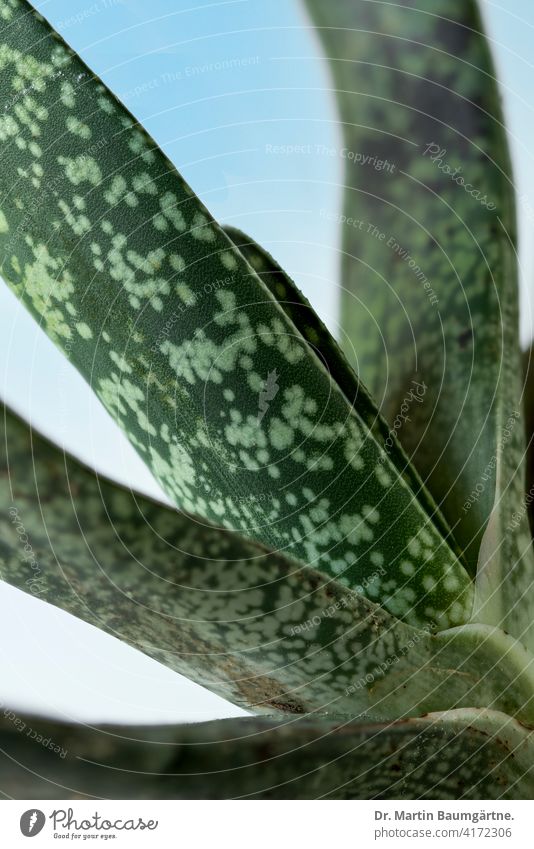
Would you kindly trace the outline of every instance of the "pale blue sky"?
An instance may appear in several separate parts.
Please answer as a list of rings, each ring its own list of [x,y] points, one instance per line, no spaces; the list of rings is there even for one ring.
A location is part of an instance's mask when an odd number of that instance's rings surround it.
[[[231,0],[219,3],[184,0],[41,0],[35,3],[95,71],[99,73],[153,135],[219,220],[241,227],[274,253],[335,331],[336,324],[338,236],[334,223],[321,216],[319,210],[339,207],[343,160],[316,148],[341,148],[325,65],[319,60],[317,41],[297,0]],[[4,703],[82,719],[169,721],[238,714],[236,709],[99,632],[12,589],[3,586],[0,625]],[[160,492],[135,454],[74,371],[52,347],[6,289],[0,288],[1,395],[35,424],[98,468],[155,495]],[[484,1],[483,7],[500,74],[520,195],[523,338],[529,338],[529,283],[533,279],[534,179],[531,146],[534,134],[531,49],[534,33],[534,8],[530,0],[510,0],[506,7]],[[286,156],[270,152],[269,145],[310,145],[309,152]]]

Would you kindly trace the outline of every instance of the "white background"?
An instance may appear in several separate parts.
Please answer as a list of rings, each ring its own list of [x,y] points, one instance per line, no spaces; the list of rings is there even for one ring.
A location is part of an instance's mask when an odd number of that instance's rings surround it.
[[[260,801],[242,801],[222,802],[191,801],[183,802],[144,801],[62,802],[36,801],[32,804],[48,817],[54,809],[72,808],[77,821],[96,813],[111,820],[142,817],[145,822],[151,819],[160,821],[156,831],[123,833],[114,840],[76,840],[77,845],[169,847],[183,846],[204,847],[216,845],[222,849],[248,849],[252,843],[256,849],[271,849],[275,846],[322,849],[326,846],[341,845],[351,849],[385,849],[389,846],[426,849],[430,846],[442,849],[457,849],[459,844],[477,849],[481,847],[524,849],[531,845],[531,802],[492,803],[353,801],[349,805],[327,800],[319,810],[315,801],[278,801],[270,803],[268,824],[265,823],[266,806]],[[458,838],[396,838],[375,839],[375,830],[383,825],[389,828],[436,829],[469,827],[471,823],[438,821],[438,811],[462,812],[482,810],[510,812],[514,819],[510,822],[480,823],[475,827],[512,825],[512,837],[500,839]],[[19,829],[19,817],[31,806],[26,802],[3,802],[0,813],[3,837],[9,847],[28,846],[28,838],[22,836]],[[436,818],[432,821],[395,822],[395,811],[432,812]],[[71,845],[69,841],[55,839],[48,820],[33,846]],[[388,823],[376,819],[376,812],[390,815]]]

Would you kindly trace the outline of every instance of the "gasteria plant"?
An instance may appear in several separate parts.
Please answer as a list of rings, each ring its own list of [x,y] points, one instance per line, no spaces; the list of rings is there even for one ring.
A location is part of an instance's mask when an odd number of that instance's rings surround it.
[[[518,336],[514,201],[506,141],[491,60],[474,1],[306,2],[330,63],[345,138],[346,190],[343,214],[342,311],[346,357],[290,278],[263,249],[237,230],[220,227],[143,128],[26,1],[0,0],[0,234],[3,278],[99,396],[177,509],[172,509],[107,481],[56,448],[3,408],[1,578],[95,625],[260,717],[180,727],[88,729],[4,711],[0,734],[2,790],[12,796],[45,798],[87,795],[130,797],[532,798],[534,786],[533,552],[525,498],[523,392]]]

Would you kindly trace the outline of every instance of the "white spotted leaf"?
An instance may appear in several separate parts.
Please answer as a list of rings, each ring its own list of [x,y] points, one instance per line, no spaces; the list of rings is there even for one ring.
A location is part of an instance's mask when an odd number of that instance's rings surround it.
[[[362,586],[371,599],[412,625],[445,628],[469,621],[474,593],[469,576],[420,501],[368,427],[356,404],[353,408],[302,333],[147,133],[26,1],[4,0],[1,26],[0,98],[14,103],[0,121],[3,169],[0,173],[0,209],[6,222],[0,237],[3,278],[93,388],[177,507],[284,553],[349,586]]]
[[[2,408],[0,436],[0,565],[3,580],[88,622],[235,703],[257,713],[340,713],[380,721],[463,707],[490,707],[534,724],[534,671],[531,660],[511,639],[495,629],[472,625],[434,635],[407,625],[364,596],[333,579],[239,535],[213,526],[199,517],[178,512],[98,476],[33,431],[7,408]]]
[[[342,316],[348,359],[358,362],[359,376],[381,402],[381,411],[391,425],[413,378],[427,385],[424,404],[413,407],[411,424],[398,430],[400,441],[443,512],[460,547],[469,572],[477,578],[476,619],[505,629],[534,648],[534,556],[526,517],[512,527],[510,523],[524,492],[524,441],[521,400],[515,206],[511,166],[493,63],[475,0],[432,0],[417,7],[408,0],[399,3],[305,0],[331,68],[344,142],[340,151],[345,167],[344,209],[339,218],[342,235]]]

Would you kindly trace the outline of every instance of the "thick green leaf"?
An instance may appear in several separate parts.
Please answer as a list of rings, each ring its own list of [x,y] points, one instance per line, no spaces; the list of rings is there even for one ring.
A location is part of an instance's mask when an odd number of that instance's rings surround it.
[[[350,403],[356,405],[359,413],[377,441],[382,447],[434,521],[439,531],[461,559],[462,553],[436,504],[400,445],[395,430],[390,428],[378,411],[374,402],[348,362],[343,352],[309,302],[291,279],[269,253],[240,230],[232,227],[224,227],[225,231],[240,250],[290,318],[315,351]],[[426,390],[423,385],[413,385],[411,395],[411,403],[420,404]]]
[[[283,724],[273,719],[239,719],[180,726],[118,726],[84,727],[5,712],[0,724],[0,790],[9,797],[25,799],[135,798],[146,799],[236,798],[289,799],[465,799],[504,800],[531,799],[534,792],[534,742],[532,733],[502,714],[478,711],[459,711],[385,725],[352,723],[345,718],[292,720]]]
[[[294,324],[163,154],[115,98],[24,0],[0,0],[0,97],[8,106],[0,120],[2,155],[0,190],[2,274],[47,332],[89,382],[177,506],[308,563],[349,586],[368,586],[390,611],[415,625],[445,628],[468,621],[474,600],[468,575],[435,528],[433,522]]]
[[[0,576],[11,584],[57,606],[102,629],[233,702],[258,712],[333,712],[387,720],[456,707],[492,707],[534,724],[534,661],[504,634],[486,627],[467,626],[433,636],[408,626],[362,596],[314,570],[232,533],[166,507],[103,479],[46,441],[5,408],[0,441]]]
[[[361,378],[380,401],[385,418],[394,422],[414,378],[428,387],[423,404],[410,406],[410,423],[400,428],[398,436],[435,497],[465,553],[472,575],[478,570],[476,619],[505,628],[529,645],[534,645],[533,557],[525,523],[511,534],[506,527],[523,491],[523,434],[521,426],[514,204],[508,152],[493,67],[475,3],[470,0],[432,0],[423,7],[410,0],[395,3],[306,0],[330,62],[343,125],[346,192],[343,218],[342,315],[349,340],[348,353],[356,354]]]

